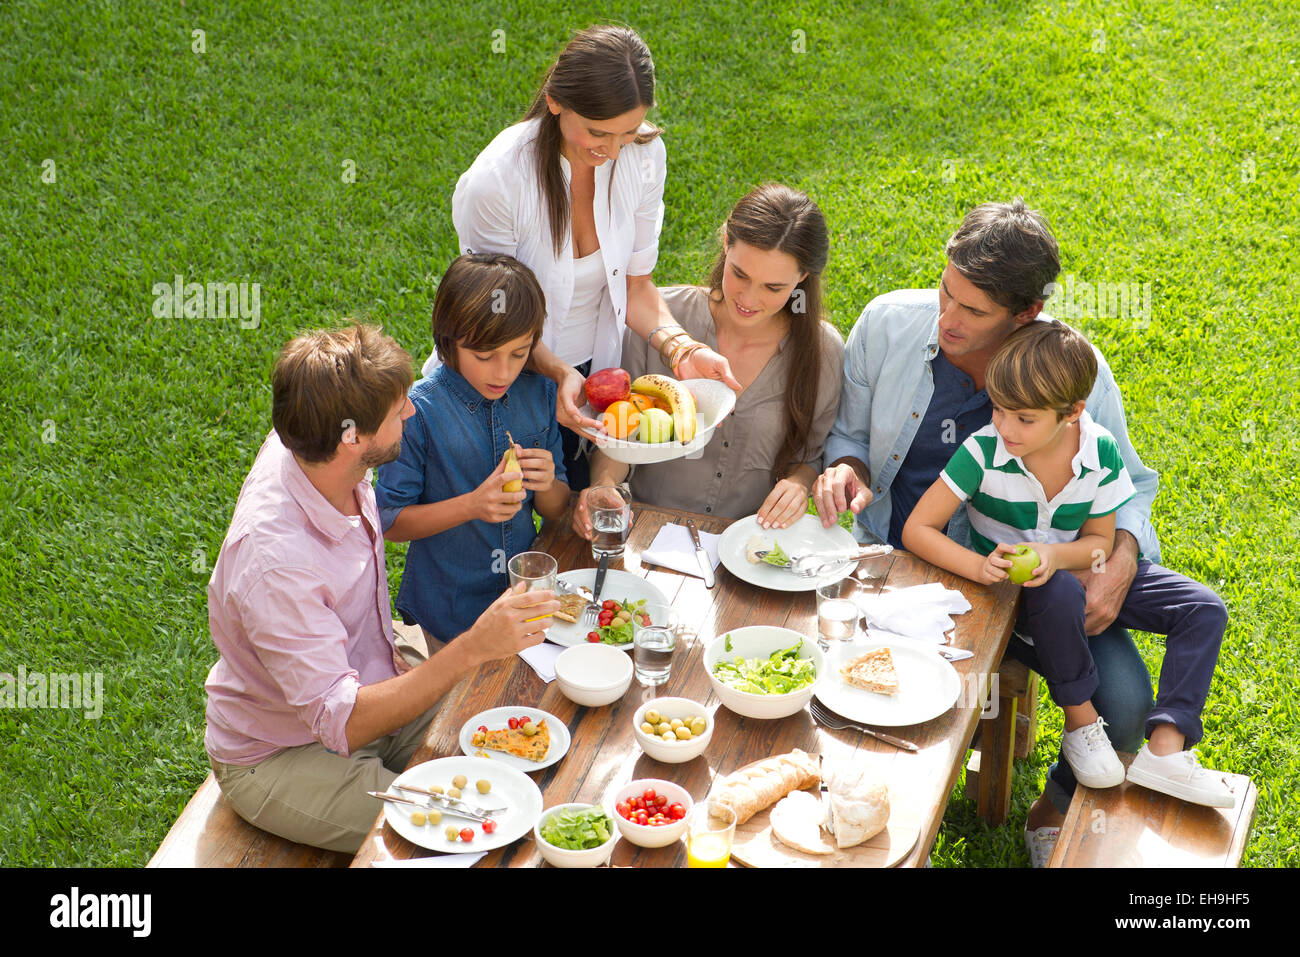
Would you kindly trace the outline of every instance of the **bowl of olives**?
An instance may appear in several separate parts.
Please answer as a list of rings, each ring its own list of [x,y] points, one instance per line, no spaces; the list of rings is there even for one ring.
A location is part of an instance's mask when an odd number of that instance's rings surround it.
[[[653,759],[670,764],[689,761],[701,755],[706,748],[713,732],[714,719],[702,704],[687,698],[673,697],[661,697],[645,702],[636,712],[633,719],[635,739],[645,753]]]

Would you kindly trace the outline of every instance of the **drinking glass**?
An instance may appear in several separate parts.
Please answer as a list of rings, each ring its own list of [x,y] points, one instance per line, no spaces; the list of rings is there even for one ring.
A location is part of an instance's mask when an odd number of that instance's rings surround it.
[[[715,800],[706,800],[692,808],[688,817],[687,842],[687,866],[691,868],[717,868],[726,867],[734,838],[736,823],[736,814],[732,808]]]
[[[631,494],[624,486],[594,486],[587,492],[587,507],[591,517],[593,530],[592,551],[593,558],[598,560],[603,556],[616,557],[623,554],[631,522]]]
[[[823,649],[829,649],[829,641],[849,641],[855,637],[861,611],[857,599],[867,590],[854,578],[846,578],[839,581],[820,586],[817,590],[817,603],[819,643]]]
[[[634,638],[634,668],[637,679],[642,685],[655,686],[666,683],[669,678],[676,638],[677,616],[671,606],[657,603],[647,603],[642,610],[649,618],[649,624],[642,624],[638,615],[633,618]]]
[[[548,590],[554,592],[557,585],[557,560],[547,553],[530,551],[521,553],[511,558],[508,564],[508,571],[511,589],[521,582],[526,582],[526,591]],[[531,621],[541,619],[527,619]]]

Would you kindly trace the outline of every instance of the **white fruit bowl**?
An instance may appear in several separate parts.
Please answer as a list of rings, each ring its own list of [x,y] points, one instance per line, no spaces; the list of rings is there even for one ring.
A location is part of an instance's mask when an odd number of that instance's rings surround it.
[[[629,464],[653,464],[690,456],[701,452],[711,439],[715,429],[735,407],[736,393],[720,381],[709,379],[687,379],[680,382],[694,395],[697,406],[697,430],[694,439],[685,445],[678,441],[663,443],[645,443],[635,440],[614,439],[598,429],[584,429],[583,434],[590,438],[610,459]],[[579,411],[587,417],[599,420],[599,415],[587,404]]]

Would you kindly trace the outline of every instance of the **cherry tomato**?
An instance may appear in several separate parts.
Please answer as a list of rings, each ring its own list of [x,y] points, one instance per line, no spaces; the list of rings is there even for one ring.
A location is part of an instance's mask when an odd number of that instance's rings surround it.
[[[611,600],[605,600],[602,604],[603,609],[612,611],[616,611],[618,607],[618,603],[614,600],[610,599]]]
[[[482,827],[485,834],[491,834],[497,829],[497,822],[490,820],[483,822]]]
[[[645,810],[638,810],[635,815],[635,822],[642,825],[646,825],[648,820],[648,815]]]
[[[662,807],[668,803],[668,799],[666,795],[661,794],[656,797],[654,802],[657,806]]]
[[[467,827],[462,829],[459,833],[460,839],[465,842],[471,842],[475,836],[473,830]]]
[[[670,806],[669,811],[670,817],[674,820],[679,820],[685,817],[685,809],[683,805],[679,803],[675,803]]]
[[[510,717],[508,720],[508,726],[510,730],[515,730],[519,727],[518,719],[514,717]]]
[[[643,793],[642,797],[646,804],[650,804],[654,802],[656,798],[656,792],[652,789],[648,788]]]
[[[486,725],[482,725],[477,728],[478,731],[486,733],[489,730]]]
[[[586,640],[589,642],[598,643],[601,639],[600,633],[596,631],[592,631],[587,634]]]

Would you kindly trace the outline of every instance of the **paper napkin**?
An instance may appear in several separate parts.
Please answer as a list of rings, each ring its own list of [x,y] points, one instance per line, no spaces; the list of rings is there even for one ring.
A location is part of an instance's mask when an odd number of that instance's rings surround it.
[[[641,562],[647,562],[697,577],[703,577],[695,549],[688,529],[684,526],[671,523],[663,525],[649,547],[641,553]],[[713,570],[719,565],[718,546],[720,535],[699,531],[700,540]]]
[[[528,648],[518,653],[523,660],[530,665],[542,680],[548,683],[556,678],[555,662],[558,657],[565,649],[560,646],[546,641]]]
[[[958,591],[945,588],[940,582],[931,583],[860,596],[858,602],[869,627],[868,634],[874,629],[906,637],[943,642],[945,633],[955,627],[951,615],[966,613],[971,607],[969,601]]]

